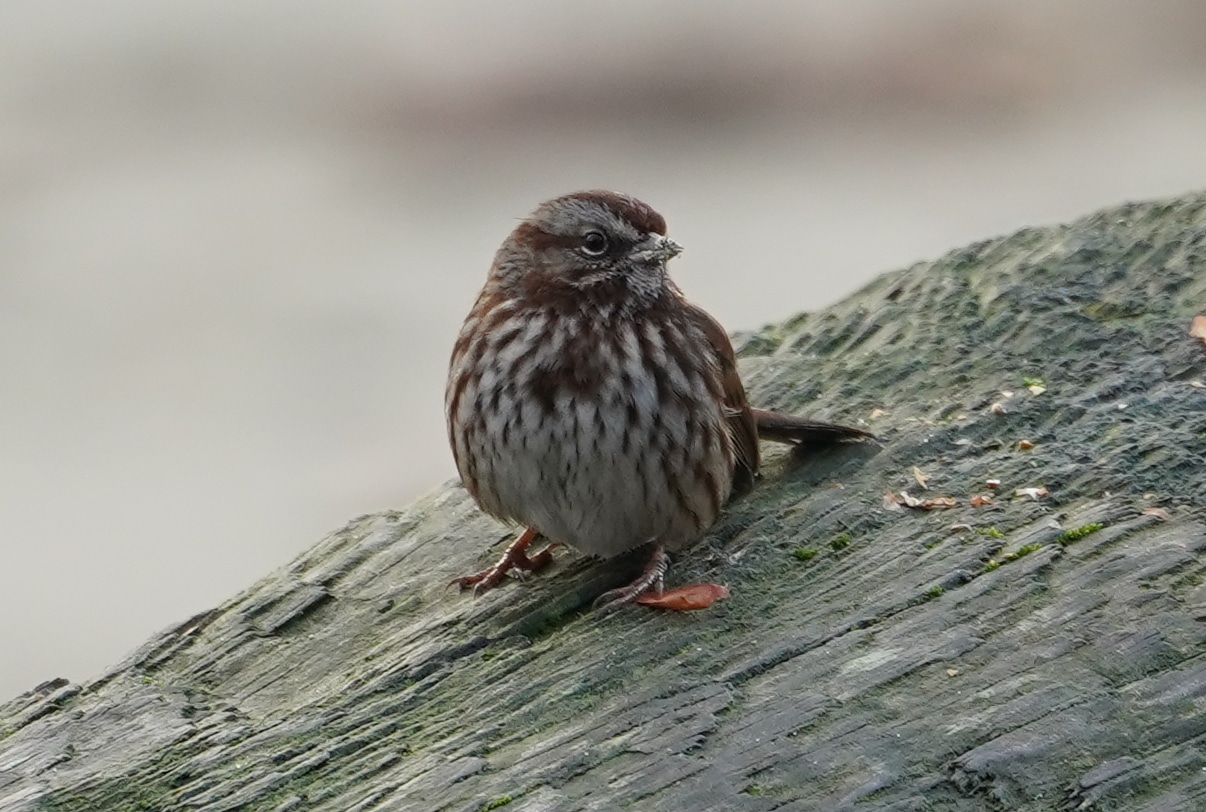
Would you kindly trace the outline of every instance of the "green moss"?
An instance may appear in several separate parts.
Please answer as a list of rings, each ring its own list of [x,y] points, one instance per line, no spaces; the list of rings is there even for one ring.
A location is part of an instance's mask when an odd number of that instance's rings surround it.
[[[1008,563],[1019,559],[1042,548],[1043,544],[1034,543],[1025,545],[1010,553],[1002,557],[1002,563]]]
[[[839,551],[846,548],[852,541],[851,535],[843,533],[834,538],[828,545],[835,551]]]
[[[1038,377],[1023,376],[1021,380],[1023,385],[1028,387],[1033,386],[1045,386],[1045,385],[1042,379]]]
[[[1105,525],[1102,523],[1089,523],[1076,528],[1070,529],[1065,531],[1058,536],[1055,541],[1062,546],[1078,541],[1089,535],[1102,529]]]
[[[792,556],[798,560],[798,561],[805,562],[811,561],[819,552],[814,548],[806,547],[797,547],[792,552]]]
[[[932,549],[938,546],[942,543],[942,540],[936,538],[923,542],[923,547],[928,550]]]
[[[939,585],[935,585],[922,594],[922,595],[917,601],[917,603],[925,603],[937,598],[944,594],[945,591],[943,587]]]
[[[983,571],[988,573],[997,569],[1001,566],[1000,562],[994,558],[995,559],[990,559],[985,563]]]
[[[1137,302],[1127,303],[1100,301],[1083,306],[1082,313],[1098,321],[1106,322],[1118,319],[1131,318],[1143,315],[1145,311],[1143,305]]]
[[[975,528],[975,532],[984,536],[995,539],[1003,539],[1006,535],[995,526],[991,526],[984,528]]]
[[[1174,592],[1183,591],[1201,586],[1206,580],[1206,573],[1196,571],[1179,578],[1172,582],[1171,587]]]
[[[480,812],[487,812],[510,804],[513,800],[512,796],[508,795],[503,795],[488,802],[480,808]]]

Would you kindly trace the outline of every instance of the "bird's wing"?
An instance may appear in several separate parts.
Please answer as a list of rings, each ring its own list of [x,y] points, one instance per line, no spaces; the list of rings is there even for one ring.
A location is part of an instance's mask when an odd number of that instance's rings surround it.
[[[734,482],[739,487],[751,482],[759,467],[759,454],[757,425],[737,369],[735,354],[731,343],[723,327],[707,312],[695,305],[684,302],[689,317],[702,331],[712,346],[721,371],[725,413],[737,460]]]

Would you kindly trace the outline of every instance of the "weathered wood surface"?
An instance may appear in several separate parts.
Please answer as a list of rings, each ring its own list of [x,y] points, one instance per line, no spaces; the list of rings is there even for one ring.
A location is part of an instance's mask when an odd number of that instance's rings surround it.
[[[883,446],[852,445],[798,462],[781,454],[754,493],[733,505],[715,531],[674,565],[672,583],[703,579],[728,583],[734,596],[706,611],[682,615],[636,608],[599,623],[583,613],[604,586],[614,585],[626,573],[563,555],[551,571],[475,600],[443,589],[448,581],[497,554],[505,530],[477,513],[460,487],[447,487],[403,511],[359,518],[226,605],[162,633],[98,680],[82,685],[56,681],[0,706],[0,810],[1196,810],[1206,808],[1206,346],[1186,334],[1192,314],[1206,308],[1206,196],[1126,206],[1060,228],[1030,229],[886,276],[836,307],[742,338],[743,368],[755,403],[847,421],[886,411],[871,422]],[[948,495],[960,501],[952,510],[888,512],[883,494]],[[985,479],[1003,482],[994,506],[970,507],[971,493],[987,493]],[[1039,500],[1009,498],[1015,488],[1044,485],[1051,495]],[[1033,395],[1022,377],[1042,378],[1048,391]],[[911,472],[916,465],[931,489],[922,494]]]

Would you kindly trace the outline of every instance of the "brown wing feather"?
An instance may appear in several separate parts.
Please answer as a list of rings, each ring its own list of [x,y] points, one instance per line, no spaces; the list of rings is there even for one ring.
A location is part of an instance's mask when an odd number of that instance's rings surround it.
[[[688,314],[703,332],[713,347],[721,371],[724,402],[729,432],[733,442],[737,464],[734,474],[735,489],[742,489],[751,483],[760,466],[757,425],[737,369],[734,350],[724,329],[711,315],[697,306],[684,302]]]

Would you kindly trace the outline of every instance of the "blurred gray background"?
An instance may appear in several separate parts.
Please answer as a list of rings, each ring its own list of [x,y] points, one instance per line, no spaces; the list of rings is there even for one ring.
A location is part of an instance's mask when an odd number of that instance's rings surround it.
[[[552,0],[405,2],[8,0],[0,11],[0,700],[57,675],[85,681],[161,628],[220,602],[357,514],[401,506],[454,475],[442,421],[442,383],[449,349],[499,241],[540,200],[579,188],[608,187],[636,194],[662,211],[686,253],[671,266],[685,291],[736,330],[828,305],[877,274],[989,235],[1068,218],[1127,199],[1173,194],[1206,185],[1206,5],[1199,1],[823,0],[750,4],[688,0],[580,5]]]

